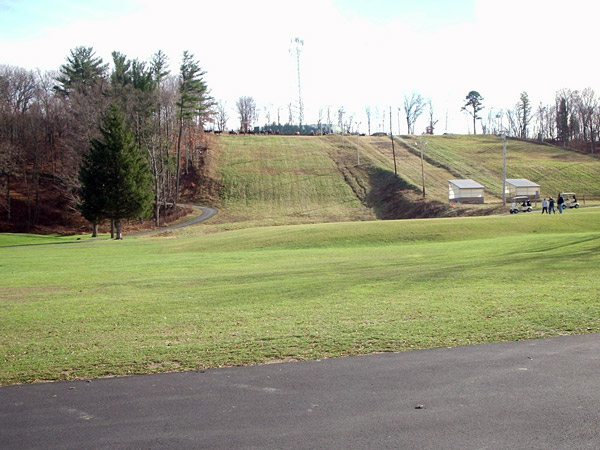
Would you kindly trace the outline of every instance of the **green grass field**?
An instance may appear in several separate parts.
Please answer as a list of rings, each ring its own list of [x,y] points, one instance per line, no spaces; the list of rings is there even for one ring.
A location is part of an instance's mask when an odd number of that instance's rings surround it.
[[[508,139],[507,144],[507,178],[526,178],[540,185],[540,195],[547,197],[551,195],[556,198],[559,192],[577,192],[580,199],[585,196],[596,200],[600,199],[600,159],[596,156],[586,155],[552,146],[513,139]],[[486,186],[486,201],[498,201],[502,196],[502,138],[490,135],[467,136],[451,135],[422,137],[426,141],[425,152],[432,166],[451,168],[453,173],[461,178],[471,178]],[[398,139],[408,145],[414,145],[414,140],[405,137]],[[441,195],[447,199],[447,182],[446,189]],[[444,180],[436,180],[439,185]]]
[[[81,241],[63,244],[64,238],[0,234],[0,384],[215,367],[460,345],[600,331],[600,285],[597,268],[600,262],[600,209],[585,209],[552,216],[536,214],[469,218],[334,223],[251,228],[208,235],[199,233],[205,225],[159,237],[132,238],[121,241]],[[232,195],[232,209],[242,200]]]

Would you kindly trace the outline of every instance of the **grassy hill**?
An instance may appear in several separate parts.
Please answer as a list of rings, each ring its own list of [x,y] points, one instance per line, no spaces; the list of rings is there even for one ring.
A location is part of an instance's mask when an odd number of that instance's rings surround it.
[[[222,187],[220,199],[221,214],[214,223],[237,227],[416,217],[434,217],[497,212],[502,198],[502,140],[494,136],[458,136],[396,137],[395,145],[398,179],[393,178],[394,167],[390,137],[365,137],[331,135],[327,136],[221,136],[213,150],[213,164],[217,169]],[[527,178],[541,185],[541,196],[555,195],[560,191],[573,191],[588,199],[600,199],[600,158],[545,145],[510,139],[507,146],[507,178]],[[448,179],[472,178],[486,186],[486,205],[451,208],[448,202]],[[426,200],[421,199],[421,161],[417,142],[424,142]]]
[[[366,195],[367,176],[364,171],[354,169],[348,152],[337,144],[335,139],[295,136],[233,136],[220,138],[214,166],[218,168],[222,189],[220,194],[221,202],[221,213],[217,220],[222,223],[243,222],[250,224],[282,224],[374,219],[376,215],[362,202]]]
[[[595,208],[555,216],[527,215],[339,223],[252,228],[208,235],[184,233],[163,237],[130,238],[121,242],[61,239],[56,243],[0,233],[0,384],[168,371],[361,354],[382,351],[398,351],[600,331],[600,286],[596,272],[600,259],[600,210]]]
[[[537,214],[380,221],[396,214],[449,215],[454,212],[447,203],[447,179],[472,177],[489,187],[489,198],[499,194],[502,142],[489,136],[428,136],[426,151],[427,202],[419,199],[420,159],[412,138],[402,137],[396,140],[399,179],[394,178],[390,138],[359,138],[360,166],[355,137],[233,136],[220,138],[212,153],[213,167],[220,184],[219,214],[209,223],[159,236],[128,238],[121,242],[84,239],[73,236],[0,235],[0,384],[193,369],[460,345],[600,331],[600,286],[596,272],[600,259],[600,208],[588,208],[552,216]],[[527,177],[542,185],[542,194],[565,188],[588,196],[598,194],[598,159],[546,146],[510,140],[508,148],[510,177]],[[462,212],[467,213],[491,206],[483,205]]]
[[[600,158],[593,155],[587,155],[553,146],[514,139],[509,139],[507,143],[507,178],[526,178],[541,185],[541,196],[556,196],[560,192],[576,192],[589,198],[600,199]],[[427,142],[425,154],[431,164],[449,168],[456,178],[472,178],[484,185],[492,197],[485,200],[494,201],[502,197],[502,141],[499,137],[487,135],[474,136],[443,135],[445,136],[428,136],[423,139]],[[404,144],[411,144],[414,139],[400,138]]]

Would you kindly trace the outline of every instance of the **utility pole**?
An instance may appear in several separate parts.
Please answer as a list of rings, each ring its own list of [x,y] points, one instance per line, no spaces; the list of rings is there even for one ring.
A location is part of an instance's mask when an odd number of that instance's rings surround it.
[[[427,142],[423,142],[421,139],[419,142],[414,144],[419,146],[420,150],[422,178],[422,193],[424,199],[426,195],[425,188],[424,167],[423,146],[427,144]]]
[[[357,166],[360,166],[360,157],[359,142],[359,138],[360,134],[359,129],[361,123],[359,121],[357,124]]]
[[[503,145],[503,179],[502,196],[503,206],[507,205],[506,204],[506,134],[502,133]]]
[[[397,170],[396,159],[394,143],[392,127],[392,112],[391,105],[389,110],[390,120],[390,135],[392,144],[392,148],[394,165],[394,172],[396,179],[397,177]]]
[[[447,134],[448,130],[448,110],[446,111],[445,120],[445,131]]]

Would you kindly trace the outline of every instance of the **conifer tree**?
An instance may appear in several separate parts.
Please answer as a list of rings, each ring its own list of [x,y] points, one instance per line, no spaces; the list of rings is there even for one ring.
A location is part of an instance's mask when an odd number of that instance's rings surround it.
[[[59,85],[54,88],[62,94],[69,95],[74,90],[85,93],[96,84],[105,76],[108,66],[104,64],[102,58],[96,56],[92,47],[84,47],[80,46],[72,49],[66,63],[61,66],[57,80]]]
[[[522,92],[520,96],[520,101],[518,109],[521,117],[521,124],[520,137],[526,140],[528,131],[528,127],[531,120],[531,107],[529,99],[527,92]]]
[[[479,92],[475,91],[470,91],[465,98],[466,104],[460,109],[467,112],[472,115],[473,119],[473,133],[476,134],[476,120],[480,118],[478,114],[484,107],[482,104],[483,99]]]
[[[112,105],[103,118],[100,130],[100,137],[92,140],[80,172],[81,190],[81,210],[85,217],[92,222],[104,219],[110,219],[114,221],[116,229],[116,239],[122,239],[121,220],[147,216],[151,209],[152,196],[151,185],[151,176],[146,160],[136,147],[133,135],[127,126],[123,115],[117,106]]]
[[[208,89],[203,77],[205,73],[194,59],[194,55],[184,50],[182,63],[180,67],[179,92],[179,99],[177,103],[178,111],[178,118],[179,126],[177,144],[176,178],[175,195],[174,203],[177,205],[180,174],[181,156],[181,149],[184,127],[195,118],[201,118],[208,113],[213,104],[212,99],[208,94]]]
[[[90,151],[83,156],[82,163],[79,173],[79,180],[81,184],[80,193],[80,202],[78,207],[83,217],[92,223],[93,228],[92,237],[97,237],[98,229],[98,225],[106,219],[105,176],[103,172],[108,163],[105,159],[107,155],[105,152],[97,151]]]

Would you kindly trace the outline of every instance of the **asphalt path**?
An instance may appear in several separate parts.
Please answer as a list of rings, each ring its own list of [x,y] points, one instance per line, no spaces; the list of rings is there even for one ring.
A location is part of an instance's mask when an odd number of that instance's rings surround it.
[[[177,224],[140,232],[128,234],[123,233],[125,237],[135,237],[151,235],[170,231],[192,225],[208,220],[218,213],[218,210],[208,207],[193,205],[180,205],[182,206],[202,211],[201,214],[193,218]],[[78,238],[78,240],[72,241],[49,242],[39,243],[32,243],[0,246],[0,248],[6,248],[30,246],[55,245],[68,245],[86,243],[97,241],[107,240],[111,239],[108,237],[94,238],[90,237],[84,239]]]
[[[294,362],[190,372],[0,387],[0,449],[167,449],[175,448],[244,449],[588,449],[600,449],[600,334],[591,334],[538,340],[391,353],[303,362]]]
[[[166,232],[185,227],[199,223],[207,220],[211,218],[219,212],[217,210],[209,207],[187,204],[183,204],[179,206],[190,208],[202,211],[200,215],[189,220],[177,224],[142,232],[134,233],[126,235],[131,237],[142,236]]]

